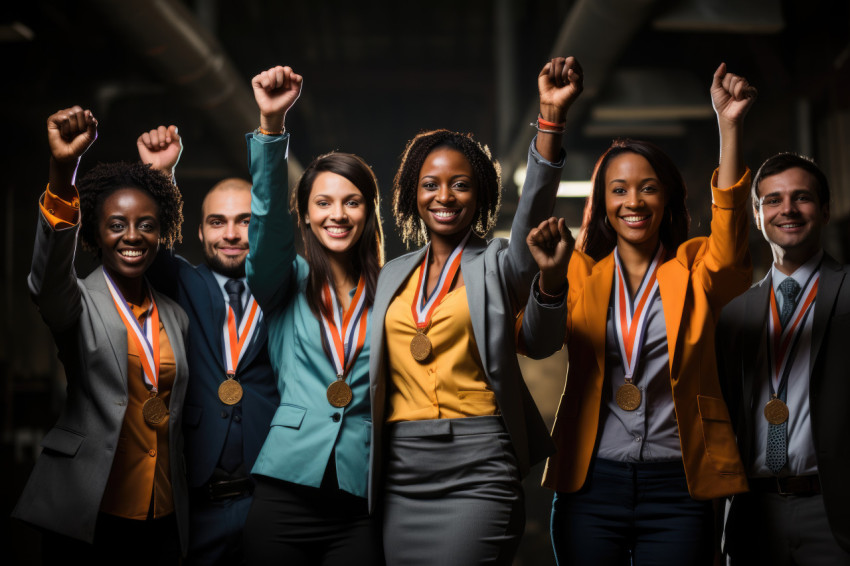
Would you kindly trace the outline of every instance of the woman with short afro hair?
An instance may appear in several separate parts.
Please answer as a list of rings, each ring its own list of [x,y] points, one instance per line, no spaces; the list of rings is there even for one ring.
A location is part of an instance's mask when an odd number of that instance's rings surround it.
[[[51,154],[49,184],[39,203],[40,212],[28,288],[54,338],[67,380],[67,395],[57,423],[44,437],[41,452],[13,515],[42,531],[42,557],[45,564],[64,562],[70,556],[86,564],[178,564],[188,545],[188,491],[183,462],[182,411],[188,376],[184,340],[189,322],[181,307],[147,285],[145,274],[161,245],[170,246],[181,238],[182,198],[169,177],[140,163],[99,164],[74,187],[79,159],[97,137],[97,123],[90,111],[74,106],[48,117],[48,138]],[[84,279],[77,278],[73,263],[78,235],[84,247],[96,254],[103,264]]]
[[[487,148],[468,135],[442,130],[421,133],[408,143],[394,183],[393,212],[405,243],[426,246],[387,264],[380,274],[375,298],[371,364],[373,424],[370,504],[383,518],[384,551],[388,566],[430,565],[511,564],[525,525],[524,497],[520,481],[532,465],[552,452],[548,432],[524,383],[516,360],[515,319],[527,300],[536,266],[524,239],[531,229],[552,213],[563,161],[561,142],[567,109],[581,92],[581,70],[576,59],[555,58],[538,75],[540,106],[537,138],[531,143],[527,178],[513,222],[514,238],[485,241],[484,236],[494,227],[501,200],[500,169]]]

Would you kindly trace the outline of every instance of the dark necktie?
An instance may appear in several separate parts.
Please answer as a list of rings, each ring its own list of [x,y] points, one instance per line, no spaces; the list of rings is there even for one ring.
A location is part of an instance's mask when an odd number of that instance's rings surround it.
[[[245,287],[242,281],[234,279],[228,279],[224,285],[225,290],[228,296],[229,303],[234,312],[237,326],[239,325],[243,312],[242,300],[241,297]]]
[[[776,425],[768,424],[768,430],[766,460],[766,465],[773,474],[778,474],[787,463],[787,421]],[[792,277],[788,277],[779,284],[778,288],[783,297],[783,303],[780,315],[780,323],[784,329],[797,306],[797,298],[800,292],[800,286]],[[787,386],[778,392],[778,398],[785,402],[787,398]]]

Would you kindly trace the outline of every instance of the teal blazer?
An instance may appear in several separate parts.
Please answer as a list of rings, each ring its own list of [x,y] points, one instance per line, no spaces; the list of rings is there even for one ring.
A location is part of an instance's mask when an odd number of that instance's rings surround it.
[[[247,262],[248,283],[263,312],[268,330],[268,347],[281,398],[271,423],[269,433],[253,468],[252,473],[311,487],[319,487],[330,458],[334,454],[339,488],[360,497],[366,497],[371,429],[371,415],[369,393],[369,365],[371,314],[368,321],[366,341],[346,381],[352,388],[353,400],[343,409],[333,407],[327,400],[326,389],[336,378],[336,371],[324,352],[320,322],[309,308],[305,292],[309,271],[307,262],[296,255],[294,243],[295,226],[289,212],[287,161],[289,135],[268,136],[248,134],[247,138],[250,169],[253,181],[252,196],[252,216],[249,228],[250,251]]]

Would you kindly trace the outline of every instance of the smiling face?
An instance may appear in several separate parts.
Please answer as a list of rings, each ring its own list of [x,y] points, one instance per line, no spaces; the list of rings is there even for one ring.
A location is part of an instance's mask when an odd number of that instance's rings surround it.
[[[127,290],[140,280],[155,258],[160,238],[159,206],[147,192],[134,188],[123,188],[113,192],[104,199],[98,219],[97,243],[100,249],[103,266],[124,294],[128,294]]]
[[[442,238],[450,242],[458,241],[466,234],[476,215],[478,189],[475,183],[474,173],[471,164],[461,152],[448,148],[439,148],[432,151],[424,161],[420,171],[417,193],[417,207],[419,215],[425,224],[431,240]]]
[[[210,269],[228,277],[239,278],[245,275],[245,264],[249,249],[248,236],[248,227],[251,215],[251,199],[250,184],[245,187],[216,189],[207,194],[202,209],[203,219],[199,229],[199,237],[203,247],[205,260]]]
[[[660,227],[664,217],[666,202],[666,194],[653,168],[645,158],[635,153],[627,152],[611,159],[605,172],[605,203],[607,219],[617,236],[617,245],[637,247],[646,253],[653,253],[660,237]]]
[[[823,227],[829,220],[829,206],[820,202],[817,181],[813,175],[799,167],[793,167],[780,173],[763,178],[758,185],[759,208],[754,211],[757,225],[773,249],[775,257],[787,257],[800,265],[821,249],[821,235]]]
[[[330,253],[339,256],[346,256],[362,236],[366,223],[368,210],[363,194],[352,182],[338,174],[326,171],[317,175],[311,187],[305,220],[316,239]]]

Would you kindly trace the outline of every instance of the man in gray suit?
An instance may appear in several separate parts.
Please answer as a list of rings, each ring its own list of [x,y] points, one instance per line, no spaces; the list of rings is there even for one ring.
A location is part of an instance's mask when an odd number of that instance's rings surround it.
[[[850,564],[850,489],[845,479],[850,468],[850,410],[850,373],[848,369],[847,340],[850,330],[850,267],[839,264],[822,249],[822,231],[829,218],[829,187],[825,175],[810,159],[784,152],[767,160],[758,171],[751,186],[755,222],[772,249],[774,264],[766,277],[724,309],[717,327],[718,367],[743,460],[748,468],[750,492],[733,498],[726,524],[726,546],[731,564],[825,564],[833,565]]]

